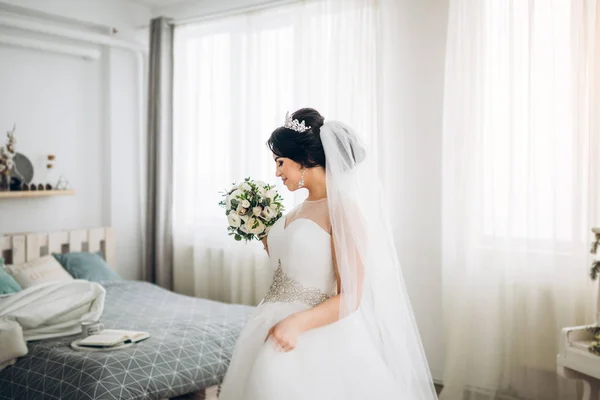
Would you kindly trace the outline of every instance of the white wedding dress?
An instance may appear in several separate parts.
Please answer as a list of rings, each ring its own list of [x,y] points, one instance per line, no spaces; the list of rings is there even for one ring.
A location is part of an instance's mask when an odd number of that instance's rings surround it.
[[[273,325],[292,314],[316,306],[335,294],[336,286],[327,201],[303,202],[273,225],[268,236],[268,250],[275,272],[271,289],[257,308],[240,335],[221,389],[220,400],[292,400],[327,399],[331,400],[402,399],[403,388],[398,387],[384,361],[377,352],[356,313],[334,323],[302,333],[298,339],[297,347],[289,352],[278,351],[272,338],[265,342],[266,334]]]

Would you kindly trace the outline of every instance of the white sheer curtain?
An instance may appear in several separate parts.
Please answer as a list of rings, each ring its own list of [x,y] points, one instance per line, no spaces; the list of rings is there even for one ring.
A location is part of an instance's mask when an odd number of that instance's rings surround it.
[[[326,117],[344,121],[376,140],[377,93],[376,0],[317,0],[294,3],[270,9],[179,27],[175,30],[175,102],[174,106],[175,164],[174,191],[175,289],[181,292],[228,302],[256,304],[268,289],[272,272],[261,244],[236,242],[226,234],[226,217],[217,203],[220,198],[218,192],[247,177],[278,184],[288,210],[307,195],[304,191],[292,196],[275,177],[275,166],[266,142],[271,132],[283,123],[286,111],[304,107],[314,107]]]
[[[588,278],[590,227],[599,224],[599,125],[599,16],[596,0],[574,0],[487,1],[451,0],[447,49],[443,147],[443,260],[446,357],[443,399],[575,399],[576,384],[557,377],[555,367],[559,331],[563,327],[594,322],[594,286]]]

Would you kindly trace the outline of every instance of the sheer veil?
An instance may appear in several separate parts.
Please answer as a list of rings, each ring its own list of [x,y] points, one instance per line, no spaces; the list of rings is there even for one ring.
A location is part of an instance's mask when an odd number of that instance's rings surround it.
[[[362,141],[354,130],[341,122],[327,120],[321,128],[320,135],[326,158],[326,177],[328,202],[336,261],[341,282],[340,318],[351,316],[363,324],[392,373],[403,398],[414,400],[437,399],[430,372],[401,272],[389,222],[386,216],[389,212],[385,207],[382,189],[377,169],[377,162],[368,154]]]

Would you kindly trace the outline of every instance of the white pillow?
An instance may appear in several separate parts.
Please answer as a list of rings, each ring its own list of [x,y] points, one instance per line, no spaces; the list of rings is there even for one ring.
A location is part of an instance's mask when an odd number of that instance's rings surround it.
[[[5,269],[10,273],[23,289],[42,283],[56,281],[64,281],[73,280],[72,276],[67,272],[53,256],[47,255],[35,260],[21,264],[5,265]]]

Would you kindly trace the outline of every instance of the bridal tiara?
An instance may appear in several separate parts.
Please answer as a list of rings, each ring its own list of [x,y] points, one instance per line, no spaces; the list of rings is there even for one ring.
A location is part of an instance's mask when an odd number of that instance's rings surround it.
[[[289,114],[289,110],[286,114],[285,120],[284,127],[301,133],[311,129],[311,127],[309,126],[305,126],[305,121],[300,122],[296,119],[292,119],[292,118]]]

